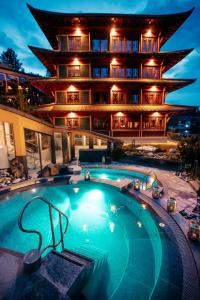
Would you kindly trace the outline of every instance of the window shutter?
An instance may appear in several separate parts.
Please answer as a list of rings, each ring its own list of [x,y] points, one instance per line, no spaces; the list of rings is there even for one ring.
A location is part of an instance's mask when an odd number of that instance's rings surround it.
[[[67,66],[65,65],[59,65],[59,77],[62,78],[67,78]]]
[[[64,92],[56,92],[57,98],[57,103],[60,104],[66,104],[66,93]]]
[[[81,77],[89,77],[89,65],[81,65],[80,68],[81,68],[81,72],[79,73],[81,73]]]
[[[60,41],[60,50],[63,51],[67,51],[67,36],[61,36],[59,37]]]
[[[89,50],[89,36],[87,35],[83,35],[85,36],[81,36],[81,50]]]

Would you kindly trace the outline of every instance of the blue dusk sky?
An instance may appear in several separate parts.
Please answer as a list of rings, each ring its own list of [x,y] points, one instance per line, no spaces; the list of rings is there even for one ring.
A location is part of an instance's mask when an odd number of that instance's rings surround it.
[[[193,52],[175,66],[165,73],[164,77],[171,78],[197,78],[196,82],[186,87],[169,94],[166,99],[166,102],[172,104],[195,105],[200,106],[200,0],[55,0],[29,0],[29,4],[36,8],[52,11],[72,13],[77,12],[125,13],[134,14],[164,14],[182,12],[190,9],[194,7],[195,9],[193,13],[171,38],[167,42],[160,51],[165,51],[194,48]],[[45,76],[46,70],[40,62],[32,53],[28,48],[28,45],[51,49],[50,45],[26,6],[27,1],[21,0],[0,0],[0,53],[8,48],[14,48],[23,64],[25,71],[39,73]]]

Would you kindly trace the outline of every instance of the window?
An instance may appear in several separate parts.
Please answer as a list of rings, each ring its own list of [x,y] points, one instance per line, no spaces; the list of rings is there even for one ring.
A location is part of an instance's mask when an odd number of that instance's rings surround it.
[[[143,37],[142,42],[142,52],[157,52],[157,38],[153,37]]]
[[[80,66],[78,65],[71,65],[73,66],[68,66],[68,77],[80,77],[81,75],[80,70]]]
[[[58,68],[59,78],[67,78],[67,65],[58,65]]]
[[[138,78],[139,72],[137,67],[129,68],[121,66],[112,66],[112,77],[115,78]]]
[[[127,104],[138,104],[139,102],[139,97],[138,93],[134,92],[133,92],[127,95]]]
[[[94,67],[93,70],[93,77],[98,78],[107,78],[108,76],[108,67]]]
[[[146,129],[164,129],[164,119],[161,115],[161,117],[146,117],[144,121],[143,122],[143,128]]]
[[[79,92],[67,92],[67,103],[76,103],[74,104],[79,103]]]
[[[119,129],[117,130],[123,129],[127,129],[138,130],[139,128],[139,120],[137,118],[133,118],[124,116],[120,117],[115,117],[114,115],[113,120],[113,129]]]
[[[93,51],[107,51],[108,49],[108,40],[106,39],[93,39],[92,43],[92,47]]]
[[[93,96],[93,103],[96,104],[105,104],[109,103],[109,93],[107,92],[95,92]]]
[[[158,92],[145,92],[143,96],[143,103],[146,104],[162,104],[162,93]]]
[[[126,51],[129,52],[138,52],[139,45],[138,40],[127,40],[126,43]]]
[[[72,129],[79,128],[79,119],[77,118],[67,118],[66,121],[66,125],[67,129]]]
[[[55,118],[55,125],[58,126],[65,126],[65,118]]]
[[[156,79],[160,77],[159,67],[152,66],[150,67],[144,66],[143,69],[143,74],[142,72],[143,78],[151,78]]]
[[[111,50],[115,52],[123,52],[125,49],[125,41],[123,37],[112,37],[111,40]]]
[[[64,92],[56,92],[56,97],[58,105],[59,104],[66,104],[66,93]]]
[[[81,36],[68,36],[68,50],[70,51],[74,50],[72,51],[77,50],[81,50]]]
[[[113,91],[112,94],[112,103],[115,104],[124,104],[125,102],[125,94],[123,92],[119,91]]]

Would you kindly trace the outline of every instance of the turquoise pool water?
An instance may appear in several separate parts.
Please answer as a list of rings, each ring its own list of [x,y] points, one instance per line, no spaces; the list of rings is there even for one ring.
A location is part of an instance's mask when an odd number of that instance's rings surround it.
[[[89,170],[91,177],[102,179],[108,179],[116,181],[117,180],[126,178],[133,179],[133,180],[137,178],[142,180],[145,176],[143,174],[134,172],[132,171],[123,170],[104,168],[84,168],[82,171],[82,175],[84,175],[85,170]]]
[[[19,229],[17,223],[17,219],[21,209],[33,196],[40,195],[45,197],[69,216],[70,221],[69,228],[65,237],[65,247],[91,257],[95,259],[96,265],[93,274],[84,291],[85,296],[88,300],[97,299],[111,299],[115,300],[126,298],[126,300],[139,299],[150,299],[153,292],[159,276],[162,260],[162,247],[160,235],[157,222],[148,211],[130,197],[119,192],[114,188],[103,184],[91,182],[82,182],[75,185],[66,185],[46,186],[34,188],[27,191],[17,193],[6,199],[0,202],[0,247],[4,247],[16,250],[24,253],[32,248],[36,247],[38,241],[36,235],[22,233]],[[40,229],[43,234],[43,247],[51,241],[50,225],[46,205],[39,201],[33,203],[27,210],[24,216],[24,225],[28,228]],[[57,239],[59,239],[59,233],[58,214],[54,211],[53,216]]]

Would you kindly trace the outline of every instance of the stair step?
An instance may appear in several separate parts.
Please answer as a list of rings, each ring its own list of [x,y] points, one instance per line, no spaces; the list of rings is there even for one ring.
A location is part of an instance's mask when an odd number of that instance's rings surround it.
[[[93,262],[93,258],[92,260],[91,258],[80,254],[67,249],[64,249],[61,254],[65,258],[82,266],[86,266],[92,263]]]

